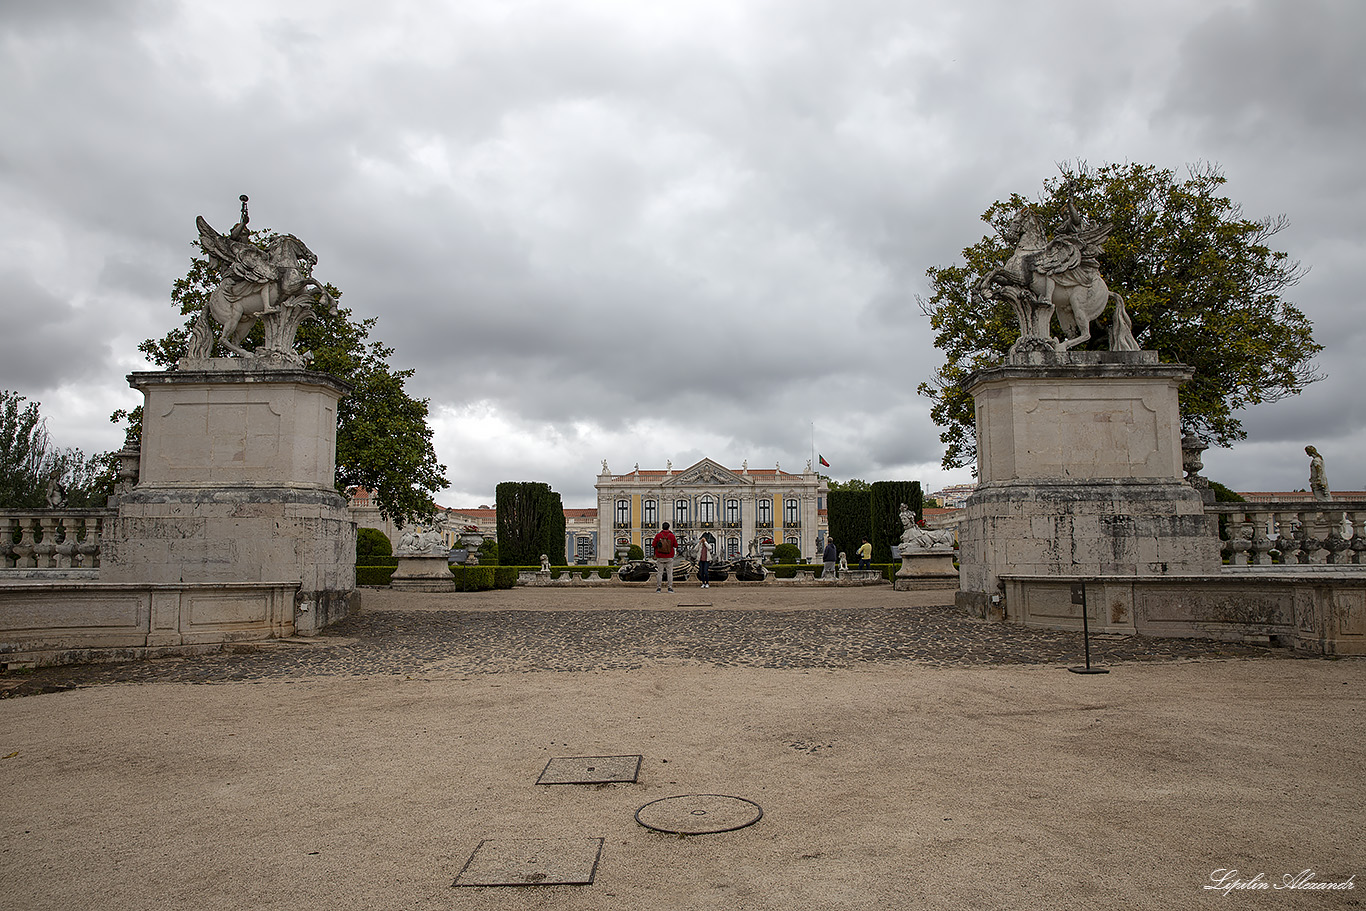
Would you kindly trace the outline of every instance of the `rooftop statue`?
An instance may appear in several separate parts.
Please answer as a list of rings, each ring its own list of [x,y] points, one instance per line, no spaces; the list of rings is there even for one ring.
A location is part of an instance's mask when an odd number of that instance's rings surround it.
[[[331,313],[337,310],[336,301],[310,273],[318,258],[302,241],[290,234],[275,236],[263,246],[251,241],[248,229],[247,195],[241,200],[241,219],[226,236],[218,234],[202,216],[196,218],[201,247],[222,277],[193,326],[187,352],[189,359],[211,358],[216,341],[242,357],[278,360],[301,366],[310,358],[293,350],[296,329],[319,308]],[[251,352],[240,346],[258,319],[262,322],[265,339],[257,351]],[[223,327],[217,338],[210,317]]]
[[[1110,290],[1099,270],[1099,255],[1113,225],[1092,223],[1082,215],[1073,202],[1069,200],[1062,223],[1052,239],[1048,239],[1037,215],[1028,209],[1017,214],[1002,232],[1002,237],[1015,248],[1003,266],[985,275],[975,293],[986,300],[1008,300],[1014,309],[1021,335],[1010,351],[1039,350],[1066,351],[1091,339],[1090,325],[1112,301],[1114,305],[1108,348],[1113,351],[1139,351],[1122,296]],[[1065,339],[1059,342],[1051,335],[1051,324],[1055,310]]]
[[[1328,483],[1323,459],[1314,445],[1305,446],[1305,452],[1310,458],[1310,487],[1312,495],[1315,500],[1331,500],[1332,496]]]

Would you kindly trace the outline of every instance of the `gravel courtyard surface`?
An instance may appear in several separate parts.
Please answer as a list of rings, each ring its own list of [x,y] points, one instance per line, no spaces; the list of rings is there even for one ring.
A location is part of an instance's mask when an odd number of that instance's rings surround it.
[[[516,589],[505,592],[446,595],[363,590],[361,611],[314,639],[240,645],[206,656],[48,669],[0,678],[0,698],[81,686],[150,681],[211,683],[259,679],[443,672],[576,671],[643,668],[661,662],[692,662],[721,667],[794,668],[846,668],[869,662],[906,661],[938,666],[1082,663],[1085,651],[1080,632],[1037,630],[973,620],[942,602],[943,593],[896,593],[885,587],[827,590],[794,586],[777,590],[679,588],[672,596],[643,586],[636,589]],[[1092,637],[1092,663],[1223,657],[1286,657],[1284,650],[1198,640]]]
[[[1269,890],[1258,896],[1205,889],[1219,869],[1275,885],[1307,868],[1319,883],[1366,877],[1361,768],[1366,762],[1366,660],[1294,659],[1281,650],[1135,637],[1093,642],[1093,658],[1113,673],[1085,678],[1062,670],[1081,661],[1081,636],[982,623],[886,589],[756,591],[722,586],[707,590],[552,589],[442,596],[365,591],[362,611],[322,637],[203,656],[0,675],[0,891],[8,908],[571,909],[1175,908],[1215,902],[1315,908],[1362,907],[1363,881],[1350,891]],[[600,837],[604,843],[592,886],[451,887],[481,841],[544,840],[539,857]],[[664,835],[636,824],[635,809],[666,796],[728,794],[762,805],[763,819],[739,831],[693,836]],[[534,784],[551,757],[642,755],[638,782],[581,786]]]

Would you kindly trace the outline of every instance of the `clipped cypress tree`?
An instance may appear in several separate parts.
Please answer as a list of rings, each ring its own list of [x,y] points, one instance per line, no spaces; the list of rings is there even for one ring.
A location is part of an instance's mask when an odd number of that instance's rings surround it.
[[[502,482],[496,488],[497,529],[499,562],[503,565],[538,565],[542,554],[546,554],[552,564],[564,565],[565,560],[565,523],[561,497],[546,484],[538,482]]]
[[[891,558],[891,547],[900,542],[903,527],[900,517],[900,506],[903,502],[914,511],[917,519],[923,516],[923,497],[919,481],[881,481],[871,484],[870,497],[871,531],[870,541],[873,546],[873,562],[889,562]]]
[[[830,490],[827,496],[827,518],[829,534],[833,537],[839,550],[846,553],[852,565],[857,560],[856,551],[864,538],[872,540],[871,529],[870,490]]]

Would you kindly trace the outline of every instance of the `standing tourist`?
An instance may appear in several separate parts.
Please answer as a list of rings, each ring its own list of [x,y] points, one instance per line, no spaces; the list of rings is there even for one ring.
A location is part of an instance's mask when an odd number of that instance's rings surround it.
[[[836,572],[836,565],[838,558],[838,549],[833,537],[827,535],[825,547],[823,553],[824,569],[822,579],[831,579],[835,578]]]
[[[857,550],[859,561],[859,570],[867,570],[871,568],[871,545],[868,539],[864,538],[861,545]]]
[[[673,593],[673,562],[677,546],[677,540],[675,536],[669,529],[669,522],[664,522],[660,531],[654,537],[652,542],[653,552],[659,567],[659,574],[656,591],[660,593],[667,577],[668,591]]]
[[[709,570],[710,554],[709,543],[705,534],[700,539],[698,560],[699,566],[699,578],[702,588],[709,588]]]

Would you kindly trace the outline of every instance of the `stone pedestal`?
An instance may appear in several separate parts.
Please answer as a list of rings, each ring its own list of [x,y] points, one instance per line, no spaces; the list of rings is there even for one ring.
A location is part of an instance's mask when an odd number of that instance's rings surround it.
[[[414,555],[400,554],[398,558],[398,566],[390,581],[390,589],[397,590],[435,592],[448,592],[455,591],[455,582],[451,572],[446,554],[420,554]]]
[[[902,565],[895,575],[893,586],[895,591],[952,591],[959,588],[959,571],[955,568],[953,551],[944,549],[913,549],[906,545],[900,547]]]
[[[1014,574],[1041,576],[1150,575],[1215,572],[1219,564],[1216,535],[1199,492],[1183,483],[1178,387],[1193,374],[1184,364],[1159,364],[1156,352],[1031,352],[975,374],[967,380],[976,405],[979,487],[969,499],[959,528],[960,604],[978,616],[988,616],[992,596],[1005,594],[999,577]],[[1007,618],[1016,619],[1007,604]]]
[[[177,371],[133,373],[128,381],[145,396],[138,484],[120,499],[117,518],[107,536],[101,581],[161,584],[190,583],[279,583],[297,585],[293,631],[306,635],[346,615],[354,589],[355,526],[334,483],[337,403],[348,390],[345,384],[320,373],[252,360],[223,358],[186,362]]]

